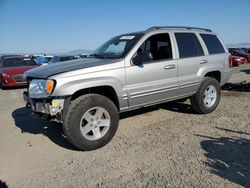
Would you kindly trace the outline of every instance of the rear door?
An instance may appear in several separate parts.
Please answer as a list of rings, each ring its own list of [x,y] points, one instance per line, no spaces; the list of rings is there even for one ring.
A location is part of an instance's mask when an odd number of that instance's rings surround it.
[[[202,65],[207,63],[208,62],[205,56],[204,55],[204,51],[201,45],[197,36],[197,34],[190,32],[176,32],[174,33],[177,45],[178,55],[179,53],[178,66],[179,90],[178,96],[179,95],[180,96],[189,95],[195,92],[197,89],[201,80],[199,76],[198,77],[198,72]]]
[[[199,34],[207,49],[208,53],[207,57],[206,55],[207,62],[208,60],[207,68],[209,67],[218,68],[216,69],[222,71],[222,76],[221,80],[223,81],[223,71],[229,71],[228,56],[228,52],[227,54],[225,48],[222,43],[222,42],[217,36],[217,35],[210,33],[212,34],[206,33],[201,33]],[[210,71],[212,71],[211,69]]]

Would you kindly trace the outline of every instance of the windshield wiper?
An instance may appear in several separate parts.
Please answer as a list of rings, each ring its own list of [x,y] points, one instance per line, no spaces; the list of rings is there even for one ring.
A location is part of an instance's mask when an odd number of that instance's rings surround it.
[[[93,57],[103,59],[106,57],[104,56],[99,54],[93,53],[95,54],[91,54],[87,57]]]

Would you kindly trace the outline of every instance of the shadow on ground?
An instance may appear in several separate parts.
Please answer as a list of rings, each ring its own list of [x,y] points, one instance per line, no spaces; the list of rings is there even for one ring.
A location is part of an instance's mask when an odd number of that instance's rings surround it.
[[[0,180],[0,188],[8,188],[7,184],[4,182]]]
[[[241,70],[241,72],[243,72],[247,74],[250,74],[250,69],[244,69],[246,70]]]
[[[162,109],[179,113],[194,114],[196,114],[193,110],[191,106],[191,105],[183,103],[184,102],[174,101],[172,102],[164,103],[157,105],[153,106],[145,107],[130,111],[126,112],[120,114],[120,119],[128,118],[129,117],[144,114],[150,112],[156,111],[157,110]]]
[[[6,87],[2,87],[0,83],[0,89],[5,90],[11,90],[24,89],[28,87],[24,85],[22,86],[18,86]]]
[[[16,109],[12,114],[13,119],[14,117],[15,125],[20,128],[22,133],[39,134],[46,136],[52,141],[56,144],[64,148],[72,150],[78,150],[68,142],[66,138],[63,134],[63,129],[61,124],[37,117],[32,116],[32,109],[28,108],[23,107],[23,108]],[[186,104],[177,102],[172,102],[170,103],[166,103],[154,106],[142,108],[140,109],[127,112],[120,114],[120,119],[122,119],[154,111],[160,109],[164,109],[176,112],[183,113],[193,113],[193,112],[190,106]]]
[[[46,136],[52,141],[56,144],[64,148],[72,150],[77,150],[75,147],[70,144],[64,136],[63,133],[63,129],[61,124],[43,119],[34,117],[30,114],[32,114],[31,109],[23,107],[23,108],[16,109],[12,114],[13,117],[15,122],[15,125],[20,128],[22,133],[39,134]]]
[[[234,83],[226,83],[222,88],[222,90],[233,91],[246,92],[250,92],[250,82],[242,81],[244,82]]]
[[[201,142],[202,149],[206,152],[205,155],[208,161],[204,164],[209,167],[211,172],[221,177],[237,184],[245,187],[250,188],[250,140],[242,138],[234,138],[224,137],[216,138],[198,135],[196,135],[206,139]]]

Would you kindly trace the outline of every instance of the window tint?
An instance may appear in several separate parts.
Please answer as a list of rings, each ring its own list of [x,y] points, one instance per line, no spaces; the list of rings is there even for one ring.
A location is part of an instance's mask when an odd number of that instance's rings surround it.
[[[62,57],[61,56],[60,61],[67,61],[76,59],[72,56],[68,56],[70,57]]]
[[[33,66],[37,65],[35,61],[31,59],[18,59],[18,58],[16,59],[12,58],[14,59],[10,58],[12,59],[7,59],[3,60],[3,65],[1,66],[6,67],[13,67],[28,66]]]
[[[25,66],[33,66],[37,65],[35,61],[31,59],[24,59],[22,63],[24,67]]]
[[[197,37],[194,33],[175,33],[176,40],[178,45],[179,54],[180,58],[184,58],[200,56],[204,55],[204,53],[200,43]]]
[[[216,35],[208,34],[200,34],[200,35],[205,43],[209,52],[209,54],[212,54],[225,53],[225,51],[223,46],[219,40]]]
[[[143,43],[137,51],[137,54],[144,52],[151,52],[153,57],[153,60],[159,60],[168,59],[172,59],[172,52],[170,39],[169,34],[165,33],[163,34],[157,34],[150,37]]]
[[[197,56],[203,56],[204,54],[204,52],[200,43],[197,37],[194,33],[191,33],[191,36],[194,42],[196,50]]]

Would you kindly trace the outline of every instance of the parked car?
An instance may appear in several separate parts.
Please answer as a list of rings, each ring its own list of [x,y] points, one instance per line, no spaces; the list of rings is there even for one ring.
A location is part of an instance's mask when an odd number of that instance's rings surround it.
[[[30,58],[26,58],[21,56],[6,56],[1,60],[0,65],[0,85],[3,87],[9,87],[23,85],[27,84],[26,79],[24,76],[24,72],[33,68],[38,67],[38,65],[34,60]]]
[[[231,67],[239,66],[239,65],[247,63],[247,59],[243,57],[230,55],[230,63]]]
[[[59,56],[54,56],[48,63],[48,64],[59,63],[60,62],[73,60],[78,59],[76,56],[66,55],[63,55]]]
[[[194,111],[201,114],[205,114],[213,112],[219,103],[221,94],[220,86],[224,85],[233,73],[229,66],[229,53],[218,36],[209,29],[186,27],[153,27],[144,31],[126,34],[115,37],[105,43],[87,58],[74,60],[63,63],[45,66],[26,72],[26,75],[29,83],[28,92],[24,92],[24,99],[29,103],[34,113],[59,119],[62,123],[66,138],[74,145],[81,150],[91,150],[99,148],[107,144],[114,136],[118,127],[119,121],[119,113],[143,107],[184,98],[190,98],[192,106]]]
[[[250,54],[246,53],[244,53],[246,52],[241,49],[236,49],[238,50],[230,49],[229,47],[229,50],[230,54],[234,56],[238,56],[243,57],[247,59],[247,62],[250,62]]]
[[[9,57],[23,57],[20,55],[1,55],[0,58],[0,63],[2,63],[3,59]]]
[[[46,55],[44,56],[39,56],[35,57],[35,61],[39,64],[43,65],[47,65],[49,62],[53,57],[53,56]]]
[[[250,54],[250,48],[242,48],[242,50],[246,53]]]
[[[79,57],[82,58],[87,58],[88,56],[88,54],[84,53],[86,54],[80,54]]]

